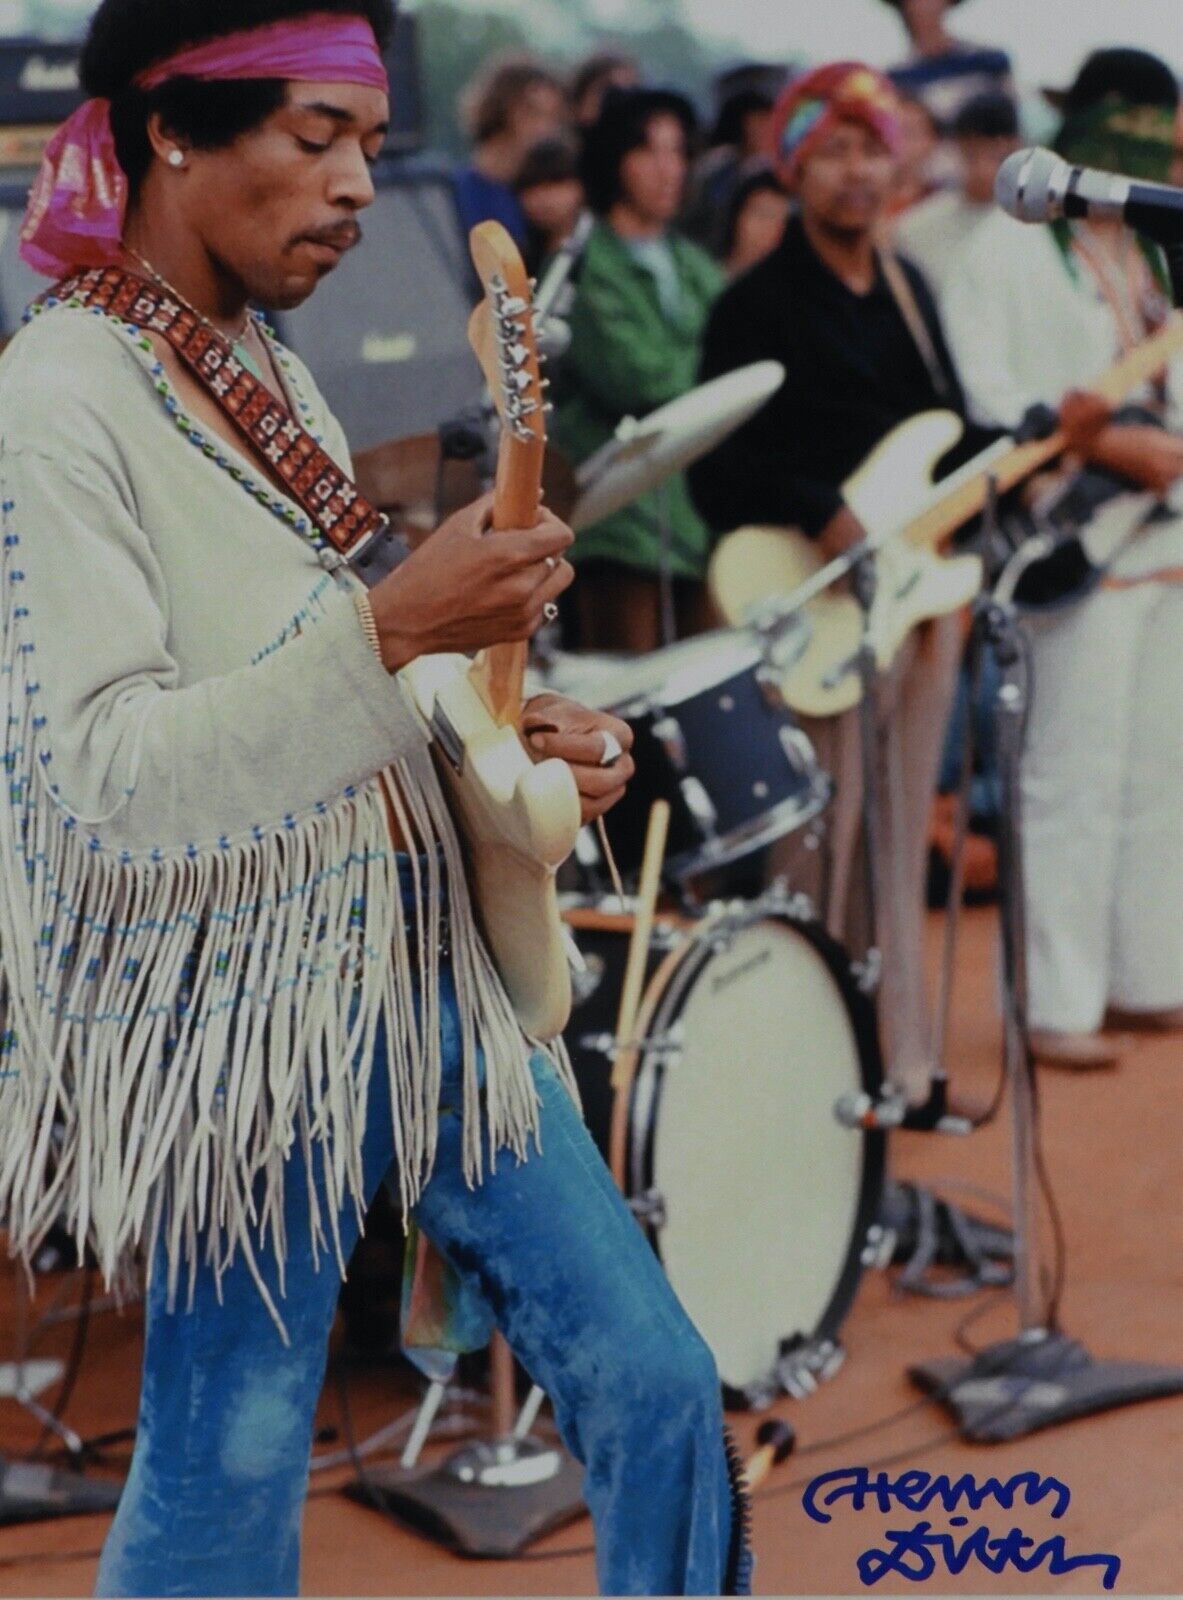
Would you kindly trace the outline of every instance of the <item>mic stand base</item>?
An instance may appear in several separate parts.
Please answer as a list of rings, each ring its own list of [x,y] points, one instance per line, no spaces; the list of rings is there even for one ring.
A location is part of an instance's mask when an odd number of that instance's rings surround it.
[[[1058,1332],[1037,1328],[984,1349],[971,1359],[940,1358],[909,1368],[910,1380],[951,1412],[966,1442],[999,1444],[1081,1417],[1132,1403],[1183,1394],[1183,1369],[1135,1362],[1094,1359],[1080,1343]]]
[[[377,1500],[383,1509],[424,1536],[472,1558],[510,1559],[539,1539],[587,1513],[582,1493],[583,1469],[559,1444],[547,1445],[533,1437],[509,1439],[484,1441],[456,1452],[436,1469],[409,1473],[397,1468],[374,1470],[345,1491],[351,1499],[372,1506]]]

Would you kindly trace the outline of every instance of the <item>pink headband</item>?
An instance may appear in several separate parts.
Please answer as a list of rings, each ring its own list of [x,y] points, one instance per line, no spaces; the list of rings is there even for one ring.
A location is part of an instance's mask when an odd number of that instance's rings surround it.
[[[22,228],[20,254],[34,269],[56,280],[82,267],[110,265],[119,254],[128,195],[127,179],[118,162],[107,99],[88,100],[57,132],[45,152]],[[371,26],[364,18],[317,14],[225,36],[187,49],[139,74],[135,85],[149,91],[181,75],[204,81],[271,79],[323,83],[341,82],[389,92],[388,76]]]

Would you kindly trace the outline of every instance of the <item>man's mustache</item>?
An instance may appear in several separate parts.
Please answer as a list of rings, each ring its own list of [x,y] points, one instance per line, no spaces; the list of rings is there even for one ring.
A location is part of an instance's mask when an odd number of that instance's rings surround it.
[[[342,251],[351,250],[361,243],[363,236],[362,228],[355,220],[326,228],[313,230],[299,236],[299,240],[328,245]]]

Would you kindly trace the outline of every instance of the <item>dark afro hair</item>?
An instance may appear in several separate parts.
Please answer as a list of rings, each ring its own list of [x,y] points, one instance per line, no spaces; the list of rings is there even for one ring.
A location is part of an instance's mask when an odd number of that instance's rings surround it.
[[[135,194],[153,159],[146,126],[150,114],[158,111],[170,128],[199,148],[221,148],[263,122],[283,104],[286,86],[279,80],[244,80],[208,83],[180,77],[147,94],[133,85],[138,73],[190,46],[270,23],[321,13],[363,17],[372,24],[380,48],[385,54],[393,34],[397,0],[103,0],[91,22],[81,61],[82,84],[89,94],[112,101],[112,122],[119,159]]]
[[[683,126],[689,155],[698,134],[698,120],[691,102],[678,92],[662,89],[613,87],[608,90],[597,121],[585,131],[580,167],[589,205],[597,215],[606,215],[622,196],[621,171],[625,157],[647,143],[650,123],[657,117],[672,116]]]

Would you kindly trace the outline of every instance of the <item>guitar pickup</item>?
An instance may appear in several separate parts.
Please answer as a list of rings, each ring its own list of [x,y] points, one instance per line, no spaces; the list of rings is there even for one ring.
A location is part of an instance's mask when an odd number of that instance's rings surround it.
[[[431,720],[431,732],[441,752],[458,777],[463,773],[465,762],[465,747],[462,739],[437,698],[434,705]]]

